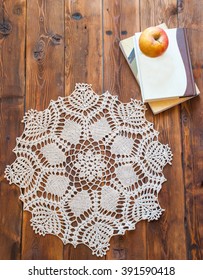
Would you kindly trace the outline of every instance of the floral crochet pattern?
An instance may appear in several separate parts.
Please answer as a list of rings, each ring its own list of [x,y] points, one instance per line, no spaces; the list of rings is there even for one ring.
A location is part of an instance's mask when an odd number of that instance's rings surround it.
[[[75,90],[70,96],[63,98],[59,97],[57,101],[51,101],[47,109],[41,112],[34,110],[28,111],[23,120],[25,124],[24,131],[17,141],[14,151],[17,159],[5,169],[5,174],[10,183],[16,184],[21,190],[20,198],[24,205],[24,209],[32,213],[31,224],[35,232],[42,235],[51,234],[58,236],[65,244],[70,243],[76,246],[81,243],[86,245],[98,256],[103,256],[109,248],[109,240],[113,235],[124,234],[126,230],[134,230],[137,222],[141,220],[157,220],[163,211],[158,203],[158,194],[165,179],[162,170],[167,163],[171,164],[172,154],[168,145],[161,144],[158,140],[158,132],[153,128],[153,124],[145,120],[145,108],[141,101],[133,100],[126,104],[121,103],[116,96],[112,96],[108,91],[98,96],[88,84],[76,84]]]

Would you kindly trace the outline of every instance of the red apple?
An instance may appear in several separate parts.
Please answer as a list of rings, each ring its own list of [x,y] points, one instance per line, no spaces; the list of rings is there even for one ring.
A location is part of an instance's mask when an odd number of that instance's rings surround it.
[[[151,57],[157,57],[161,55],[165,52],[168,47],[168,37],[166,33],[162,28],[158,27],[149,27],[142,32],[139,39],[139,45],[140,49],[146,56]]]

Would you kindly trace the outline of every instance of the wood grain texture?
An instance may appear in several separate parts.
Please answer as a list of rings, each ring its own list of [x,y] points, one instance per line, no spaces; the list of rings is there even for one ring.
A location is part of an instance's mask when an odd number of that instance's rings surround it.
[[[102,39],[102,1],[100,0],[85,2],[87,1],[66,1],[65,4],[65,53],[65,96],[69,95],[74,89],[76,83],[88,83],[92,84],[93,90],[99,94],[102,92]],[[97,259],[97,257],[92,255],[91,251],[86,245],[79,245],[75,248],[71,245],[66,245],[64,248],[64,259]],[[104,258],[98,258],[103,260]]]
[[[182,139],[183,143],[183,161],[184,173],[185,195],[185,203],[186,219],[185,223],[187,231],[187,247],[188,259],[203,259],[203,252],[202,248],[203,244],[203,215],[201,210],[203,199],[203,171],[203,128],[201,124],[203,119],[203,114],[202,110],[203,104],[202,94],[200,96],[186,103],[181,106]],[[192,61],[194,75],[196,82],[201,89],[203,85],[203,74],[202,70],[203,60],[203,15],[202,11],[203,7],[203,1],[193,1],[192,7],[186,0],[182,5],[178,15],[178,23],[180,27],[187,27],[189,44]]]
[[[133,75],[126,62],[119,47],[119,41],[126,38],[132,36],[136,32],[140,31],[139,20],[139,1],[135,1],[129,0],[124,3],[121,1],[110,1],[104,0],[103,13],[103,25],[104,47],[104,63],[103,67],[104,75],[103,81],[104,85],[104,91],[109,90],[113,95],[118,95],[122,102],[129,102],[130,98],[135,98],[140,99],[139,87],[134,78]]]
[[[119,41],[132,35],[140,30],[139,21],[139,1],[133,1],[129,0],[124,3],[121,1],[104,1],[103,11],[104,15],[103,24],[104,28],[103,32],[104,40],[104,90],[108,90],[113,94],[118,95],[120,100],[123,102],[129,102],[131,98],[141,99],[140,94],[139,87],[134,78],[119,48]],[[146,259],[146,222],[141,222],[137,224],[135,231],[126,232],[125,236],[118,236],[112,237],[110,244],[111,244],[109,252],[107,252],[107,259]]]
[[[4,168],[15,160],[15,156],[12,150],[15,146],[16,138],[22,133],[23,127],[21,120],[25,111],[31,108],[39,110],[44,110],[52,99],[56,100],[58,96],[68,96],[73,90],[76,82],[91,83],[95,91],[99,93],[109,90],[113,94],[117,95],[122,102],[129,102],[131,98],[141,99],[140,90],[119,48],[119,41],[130,36],[146,27],[164,22],[170,27],[187,27],[189,43],[195,80],[201,92],[203,91],[203,0],[186,1],[178,0],[125,0],[96,0],[92,1],[84,0],[0,0],[0,126],[1,130],[0,155],[0,259],[60,259],[73,260],[102,259],[93,256],[90,249],[84,245],[79,245],[76,249],[71,245],[63,246],[62,242],[55,236],[48,235],[44,237],[36,235],[30,225],[31,214],[27,212],[22,212],[22,204],[19,199],[19,192],[18,187],[9,185],[4,176]],[[147,119],[153,122],[156,129],[160,132],[159,137],[160,142],[169,144],[174,155],[172,165],[165,168],[164,173],[167,180],[163,185],[159,198],[160,204],[165,211],[159,220],[150,222],[143,221],[138,223],[135,230],[127,232],[124,236],[112,236],[110,249],[104,259],[203,259],[203,143],[203,133],[202,92],[200,96],[156,116],[153,115],[148,106]]]
[[[160,132],[159,139],[160,143],[169,143],[170,146],[174,155],[173,158],[172,167],[168,166],[165,167],[164,172],[167,182],[165,182],[159,196],[161,206],[166,210],[158,222],[149,223],[147,229],[147,251],[148,259],[186,259],[186,241],[184,223],[184,217],[185,213],[184,204],[184,188],[182,162],[182,151],[180,118],[179,107],[177,106],[157,116],[153,117],[150,110],[147,115],[150,120],[154,122],[155,129],[156,129]],[[177,0],[155,1],[149,1],[145,0],[141,2],[141,28],[142,30],[149,26],[157,25],[164,22],[171,28],[177,26]],[[143,12],[147,10],[147,13]]]
[[[26,62],[26,110],[33,108],[39,110],[44,110],[48,105],[51,99],[56,100],[59,95],[64,97],[64,0],[58,0],[54,1],[48,0],[39,0],[37,1],[31,0],[27,2],[27,32],[26,51],[27,55]],[[35,234],[30,225],[31,214],[24,211],[23,220],[22,245],[22,259],[63,259],[63,242],[55,236],[49,235],[46,238]]]
[[[47,107],[51,99],[56,99],[59,95],[64,96],[64,0],[54,0],[56,1],[48,0],[31,0],[27,2],[27,34],[26,51],[27,55],[26,64],[26,110],[33,108],[40,110],[42,110]]]
[[[0,259],[20,259],[21,255],[21,234],[22,212],[22,205],[18,198],[19,196],[19,190],[15,185],[10,186],[4,178],[4,170],[7,164],[11,164],[14,160],[15,156],[12,151],[15,146],[16,140],[14,139],[22,133],[22,127],[21,120],[24,114],[25,76],[24,58],[25,56],[25,24],[26,12],[25,1],[7,0],[9,1],[0,1],[0,128],[1,132],[0,151],[0,219]]]
[[[87,2],[85,1],[65,1],[65,45],[66,49],[65,54],[65,94],[68,95],[73,91],[76,83],[88,83],[92,84],[94,91],[98,93],[102,93],[102,0],[96,0]]]

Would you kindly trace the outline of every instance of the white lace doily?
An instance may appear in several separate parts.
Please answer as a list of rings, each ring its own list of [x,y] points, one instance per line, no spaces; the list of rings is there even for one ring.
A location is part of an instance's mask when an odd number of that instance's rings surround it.
[[[49,107],[43,111],[29,110],[23,120],[25,126],[23,134],[19,137],[15,148],[16,160],[6,168],[5,174],[10,183],[16,184],[21,190],[20,198],[24,204],[24,209],[32,213],[31,223],[35,232],[42,235],[51,234],[58,236],[65,244],[70,243],[76,246],[82,243],[86,245],[98,256],[103,256],[109,248],[109,240],[114,235],[124,234],[126,230],[133,230],[137,222],[141,220],[157,220],[163,211],[158,203],[158,194],[165,179],[162,170],[167,163],[171,164],[172,154],[168,145],[161,144],[158,140],[158,132],[153,128],[153,124],[145,120],[145,108],[141,101],[133,100],[126,104],[121,103],[116,96],[112,96],[108,91],[101,95],[97,95],[88,84],[77,84],[74,91],[70,96],[63,98],[59,97],[57,101],[51,101]]]

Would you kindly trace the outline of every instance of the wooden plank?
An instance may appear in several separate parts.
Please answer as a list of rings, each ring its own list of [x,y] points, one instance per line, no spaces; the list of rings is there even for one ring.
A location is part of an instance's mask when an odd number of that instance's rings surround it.
[[[113,94],[118,95],[120,100],[123,102],[128,102],[130,98],[134,98],[141,99],[138,85],[119,47],[119,41],[134,35],[135,32],[139,32],[140,28],[139,23],[139,1],[135,1],[129,0],[124,3],[117,1],[110,1],[104,0],[103,12],[104,20],[103,18],[104,32],[103,30],[104,36],[104,91],[109,90]]]
[[[24,96],[25,92],[24,88],[25,80],[25,69],[24,65],[25,49],[25,28],[26,6],[26,1],[22,0],[9,0],[0,2],[0,128],[1,132],[0,151],[1,156],[0,173],[0,255],[0,259],[20,259],[21,253],[21,232],[22,210],[22,205],[18,198],[20,193],[18,187],[9,185],[7,180],[4,177],[4,171],[7,164],[11,164],[15,160],[15,156],[12,150],[15,146],[16,142],[16,137],[20,135],[22,131],[22,126],[21,121],[24,111]]]
[[[200,89],[201,95],[186,103],[184,103],[181,107],[182,139],[183,139],[183,155],[184,178],[186,193],[186,230],[188,255],[188,259],[203,259],[203,216],[202,212],[203,192],[202,188],[203,176],[202,169],[203,171],[203,160],[202,162],[203,154],[203,126],[202,122],[203,116],[202,110],[203,102],[202,94],[203,88],[203,72],[202,68],[203,62],[203,55],[202,51],[203,47],[203,18],[202,13],[203,5],[203,1],[193,1],[192,4],[186,1],[179,1],[179,9],[178,20],[179,26],[188,28],[188,37],[195,81]],[[189,17],[189,13],[194,16]]]
[[[48,105],[51,99],[56,100],[59,95],[64,97],[64,0],[58,0],[54,1],[48,0],[39,0],[37,1],[31,0],[27,2],[27,39],[26,48],[27,52],[26,67],[26,110],[31,108],[39,110],[44,110]],[[35,234],[30,225],[31,213],[25,212],[23,216],[22,256],[23,259],[63,259],[63,244],[61,240],[55,236],[49,235],[43,237]]]
[[[30,213],[25,212],[22,219],[22,205],[19,199],[19,192],[16,186],[9,186],[3,174],[6,164],[11,164],[16,157],[12,151],[15,145],[15,140],[22,132],[23,126],[20,122],[24,114],[25,78],[25,24],[27,23],[26,95],[26,110],[33,108],[43,110],[49,103],[50,99],[56,99],[58,95],[64,96],[64,78],[66,82],[66,96],[73,90],[76,82],[91,82],[96,92],[108,90],[119,97],[124,102],[128,102],[131,97],[140,99],[139,88],[118,46],[119,41],[148,26],[165,22],[171,27],[181,26],[191,28],[189,32],[189,41],[195,78],[201,92],[203,88],[203,56],[202,52],[203,32],[202,1],[193,1],[171,0],[159,1],[135,0],[119,1],[97,0],[88,2],[84,1],[44,0],[8,0],[0,2],[0,103],[1,109],[0,118],[1,138],[0,147],[1,151],[0,190],[0,259],[20,259],[22,246],[22,259],[63,259],[63,244],[57,237],[51,236],[42,237],[35,235],[30,225]],[[184,104],[180,106],[154,117],[149,108],[147,115],[149,120],[154,121],[156,129],[160,131],[159,139],[163,143],[169,143],[174,154],[172,167],[168,166],[164,169],[164,173],[168,180],[163,186],[159,196],[160,204],[166,210],[161,219],[155,222],[148,223],[142,222],[138,223],[136,230],[128,232],[124,235],[111,238],[111,246],[106,259],[203,259],[203,233],[202,152],[203,138],[202,117],[202,95]],[[64,259],[97,259],[86,246],[80,245],[75,249],[70,245],[66,245],[64,251]],[[65,66],[64,63],[64,20],[65,24]],[[64,19],[64,5],[66,6],[66,18]],[[23,233],[21,245],[21,224]],[[26,15],[26,1],[28,6]]]
[[[101,93],[102,89],[102,0],[96,0],[94,1],[83,1],[65,1],[65,16],[66,14],[65,23],[66,28],[65,31],[65,45],[66,49],[65,56],[65,93],[67,97],[74,89],[76,83],[88,83],[92,84],[93,90],[98,93]],[[92,255],[91,251],[86,245],[79,245],[74,249],[72,245],[66,245],[64,249],[64,259],[97,259],[97,257]]]
[[[27,42],[26,81],[26,110],[33,108],[40,110],[46,109],[51,99],[56,100],[59,95],[64,96],[64,0],[58,0],[54,1],[48,0],[36,0],[38,1],[30,0],[27,6]]]
[[[184,188],[182,164],[182,145],[179,107],[177,105],[176,107],[165,112],[155,117],[148,110],[148,118],[155,123],[155,128],[160,132],[159,139],[160,143],[169,143],[170,146],[174,155],[173,158],[172,167],[166,166],[164,170],[164,174],[168,181],[163,184],[163,188],[159,196],[160,206],[166,210],[159,221],[149,223],[147,229],[147,255],[148,259],[186,259],[186,241],[184,223]],[[144,30],[145,28],[165,22],[171,28],[177,26],[177,0],[151,1],[143,0],[145,1],[141,1],[141,30]]]
[[[96,0],[94,1],[84,1],[65,1],[65,12],[66,16],[65,21],[65,46],[66,50],[65,55],[65,94],[68,95],[73,91],[76,83],[88,83],[92,84],[94,91],[101,94],[102,88],[102,0]]]
[[[139,20],[139,1],[135,1],[129,0],[124,3],[121,1],[110,1],[104,0],[103,13],[104,16],[103,21],[104,31],[103,29],[104,43],[104,91],[108,90],[113,94],[118,95],[120,100],[123,102],[129,102],[131,98],[141,99],[139,88],[131,71],[119,47],[119,41],[133,35],[136,32],[140,31]],[[146,223],[144,222],[137,223],[136,230],[127,232],[124,236],[116,236],[112,238],[110,244],[111,244],[110,249],[107,254],[107,259],[146,259]]]

